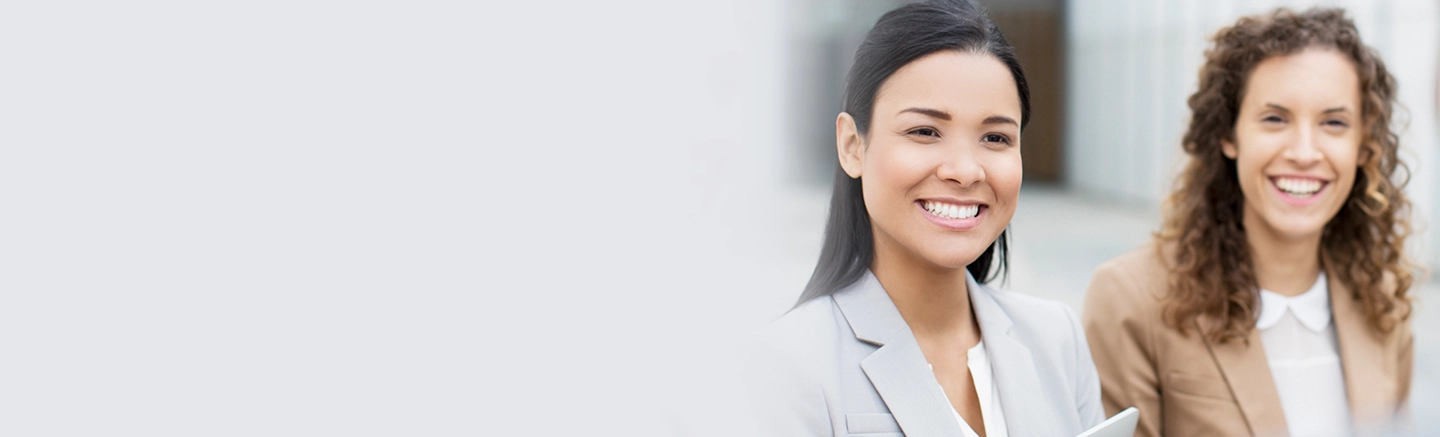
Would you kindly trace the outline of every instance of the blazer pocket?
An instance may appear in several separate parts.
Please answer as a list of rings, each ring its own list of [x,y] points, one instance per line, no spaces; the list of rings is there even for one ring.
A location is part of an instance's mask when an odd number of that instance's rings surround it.
[[[1221,379],[1196,376],[1172,371],[1167,375],[1166,388],[1177,393],[1217,400],[1233,401],[1228,385]]]
[[[878,413],[845,414],[847,432],[852,434],[875,433],[902,433],[901,428],[891,414]]]

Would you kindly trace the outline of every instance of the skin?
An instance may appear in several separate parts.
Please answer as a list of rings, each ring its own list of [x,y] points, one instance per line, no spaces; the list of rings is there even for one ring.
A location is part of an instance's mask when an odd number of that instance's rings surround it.
[[[1242,218],[1253,257],[1257,280],[1261,288],[1291,297],[1302,293],[1314,284],[1320,272],[1319,249],[1324,227],[1344,205],[1355,181],[1359,163],[1365,158],[1361,145],[1365,130],[1361,120],[1359,79],[1353,63],[1337,51],[1316,47],[1293,55],[1273,57],[1260,62],[1251,73],[1235,127],[1235,142],[1223,142],[1223,153],[1237,162],[1237,175],[1245,199]],[[1323,180],[1323,187],[1308,206],[1289,203],[1273,181],[1280,175]]]
[[[863,197],[871,219],[876,253],[871,269],[891,297],[914,334],[945,393],[962,418],[981,436],[985,434],[979,402],[967,364],[967,351],[981,340],[980,331],[971,307],[963,269],[978,258],[1007,226],[1015,211],[1022,178],[1020,143],[1021,104],[1011,71],[992,55],[946,51],[929,54],[897,70],[878,90],[869,134],[858,134],[853,118],[844,112],[837,117],[837,149],[841,165],[849,176],[863,179]],[[924,200],[981,204],[977,226],[960,230],[936,224],[916,202]]]

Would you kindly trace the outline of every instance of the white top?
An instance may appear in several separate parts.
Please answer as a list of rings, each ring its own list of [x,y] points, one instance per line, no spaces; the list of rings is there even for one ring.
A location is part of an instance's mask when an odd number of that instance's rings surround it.
[[[1290,433],[1294,437],[1353,435],[1353,430],[1330,301],[1326,277],[1323,271],[1309,290],[1295,297],[1288,297],[1266,290],[1260,290],[1261,306],[1256,326],[1261,332],[1261,339]]]
[[[975,388],[980,406],[987,437],[1009,437],[1000,400],[998,387],[994,384],[992,369],[982,340],[973,347],[967,351],[967,366],[970,372]],[[956,420],[961,426],[964,437],[979,437],[978,433],[968,424],[951,403],[950,408]]]

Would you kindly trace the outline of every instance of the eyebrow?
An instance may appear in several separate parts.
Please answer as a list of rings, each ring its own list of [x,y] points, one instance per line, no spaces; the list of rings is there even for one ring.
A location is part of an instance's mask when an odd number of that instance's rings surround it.
[[[899,113],[912,112],[943,120],[949,121],[953,118],[949,114],[943,111],[933,109],[912,107],[899,111]]]
[[[998,115],[994,115],[986,118],[982,123],[987,125],[990,124],[1008,124],[1018,126],[1020,124],[1013,119],[1008,117]]]
[[[1339,106],[1326,109],[1321,113],[1326,114],[1341,112],[1345,112],[1349,111],[1349,108],[1345,106]],[[1271,103],[1266,103],[1266,106],[1275,109],[1288,113],[1292,112],[1289,109],[1277,104]]]
[[[1265,106],[1284,112],[1289,113],[1292,112],[1287,108],[1283,106],[1276,104],[1266,102]]]
[[[901,110],[899,113],[911,112],[925,115],[930,117],[947,121],[953,120],[951,115],[943,111],[934,109],[913,107]],[[1011,118],[1006,116],[994,115],[983,120],[981,124],[1009,124],[1019,126],[1018,122]]]

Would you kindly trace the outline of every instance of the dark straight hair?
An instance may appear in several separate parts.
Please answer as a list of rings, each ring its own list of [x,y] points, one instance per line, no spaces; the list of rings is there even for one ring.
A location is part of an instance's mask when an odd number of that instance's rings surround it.
[[[941,51],[957,51],[987,54],[995,57],[1009,68],[1016,83],[1022,109],[1021,131],[1029,122],[1030,108],[1028,84],[1013,50],[990,19],[974,4],[966,0],[932,0],[907,5],[886,13],[866,35],[859,47],[845,83],[842,110],[853,117],[859,136],[868,137],[876,94],[884,82],[898,69],[924,56]],[[861,178],[850,178],[839,165],[837,157],[832,196],[822,249],[817,265],[797,304],[844,289],[862,277],[874,259],[874,243],[870,219],[863,200]],[[967,269],[977,280],[987,283],[1004,274],[1008,263],[1007,228]]]

